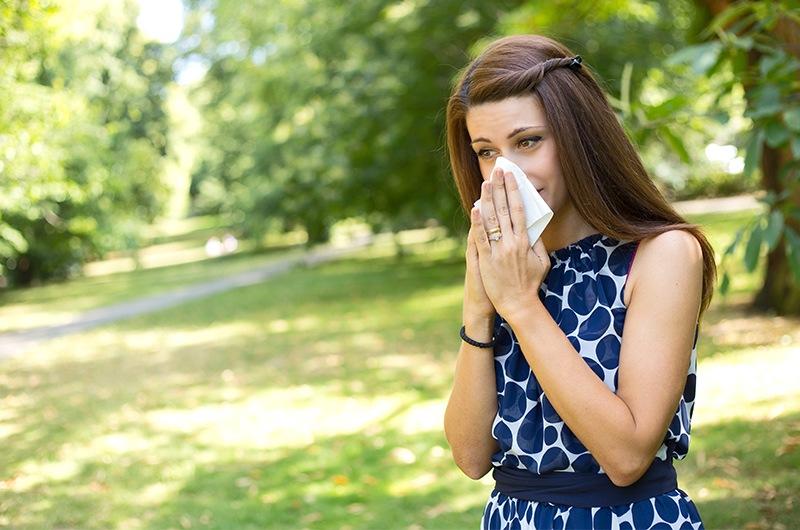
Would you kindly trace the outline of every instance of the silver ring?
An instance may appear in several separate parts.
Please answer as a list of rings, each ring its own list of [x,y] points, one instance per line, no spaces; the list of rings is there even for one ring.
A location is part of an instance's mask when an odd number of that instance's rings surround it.
[[[502,237],[503,234],[501,232],[497,232],[488,236],[488,239],[491,241],[499,241]]]

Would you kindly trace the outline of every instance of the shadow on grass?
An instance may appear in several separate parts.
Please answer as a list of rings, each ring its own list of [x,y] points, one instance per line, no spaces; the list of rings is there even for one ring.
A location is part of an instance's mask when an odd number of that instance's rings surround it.
[[[770,420],[752,421],[736,419],[715,424],[697,426],[692,433],[692,447],[685,463],[677,463],[682,482],[689,484],[690,491],[708,528],[780,528],[792,528],[800,516],[800,476],[796,471],[800,466],[800,449],[796,442],[800,433],[800,412],[792,412]],[[703,491],[710,497],[723,497],[703,499]]]
[[[226,462],[198,470],[152,523],[154,528],[169,527],[184,517],[195,521],[209,506],[209,500],[213,499],[212,528],[312,528],[343,529],[408,528],[415,524],[425,528],[475,528],[483,507],[477,504],[459,508],[456,500],[477,484],[467,478],[456,476],[438,433],[403,434],[392,430],[382,430],[372,438],[358,433],[320,438],[314,445],[304,445],[285,450],[273,460]],[[401,447],[416,460],[398,464],[394,454]]]
[[[126,450],[117,456],[83,460],[71,476],[11,497],[1,496],[6,513],[21,513],[15,528],[105,528],[125,521],[153,529],[177,528],[246,529],[276,528],[355,529],[394,528],[459,529],[477,527],[492,484],[469,480],[454,467],[441,432],[429,431],[410,434],[386,426],[388,421],[377,421],[368,434],[360,432],[318,437],[314,442],[273,448],[223,447],[205,444],[192,435],[137,427],[138,435],[153,442],[146,448]],[[708,528],[791,528],[797,516],[797,455],[774,458],[781,434],[790,433],[800,417],[796,413],[765,422],[734,421],[705,428],[694,435],[710,452],[703,467],[690,459],[678,466],[682,486],[694,499]],[[704,500],[698,491],[716,483],[716,498]],[[746,441],[727,450],[721,443],[733,437]],[[293,430],[293,424],[275,426],[276,430]],[[732,458],[740,459],[738,470],[732,472]],[[766,428],[777,436],[763,437]],[[40,503],[43,494],[49,502]]]

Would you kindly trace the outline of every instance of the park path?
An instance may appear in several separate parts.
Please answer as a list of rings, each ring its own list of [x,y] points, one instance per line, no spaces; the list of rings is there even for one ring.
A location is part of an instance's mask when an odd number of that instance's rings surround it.
[[[155,294],[124,302],[105,306],[86,311],[68,322],[0,334],[0,360],[20,354],[28,347],[39,342],[83,331],[102,325],[175,306],[183,303],[240,287],[257,284],[301,264],[308,266],[334,259],[368,245],[372,239],[367,237],[354,240],[346,246],[325,245],[295,256],[280,258],[267,264],[220,279],[200,282],[169,291]]]
[[[28,347],[39,342],[79,332],[120,320],[160,310],[239,287],[257,284],[286,271],[302,263],[307,266],[335,259],[367,245],[373,240],[369,236],[355,241],[344,247],[326,245],[297,256],[279,259],[268,264],[224,278],[201,282],[170,291],[147,296],[133,300],[101,307],[84,312],[69,322],[0,334],[0,360],[20,354]],[[735,211],[757,208],[761,205],[752,194],[732,197],[675,202],[674,206],[682,214]]]

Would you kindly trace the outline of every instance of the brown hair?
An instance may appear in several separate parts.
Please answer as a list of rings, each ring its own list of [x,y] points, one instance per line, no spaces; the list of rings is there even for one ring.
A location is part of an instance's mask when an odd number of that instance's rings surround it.
[[[653,182],[608,102],[605,94],[585,64],[576,69],[567,68],[574,55],[567,47],[547,37],[536,35],[516,35],[496,39],[464,69],[456,82],[447,105],[446,124],[450,163],[464,212],[468,215],[474,201],[479,197],[482,178],[476,155],[470,147],[470,138],[466,125],[466,113],[470,106],[526,94],[538,96],[554,139],[566,188],[579,214],[591,225],[606,236],[619,240],[640,240],[674,229],[686,230],[696,237],[702,248],[704,262],[702,300],[699,319],[711,303],[716,275],[714,250],[698,225],[689,223],[672,207]]]

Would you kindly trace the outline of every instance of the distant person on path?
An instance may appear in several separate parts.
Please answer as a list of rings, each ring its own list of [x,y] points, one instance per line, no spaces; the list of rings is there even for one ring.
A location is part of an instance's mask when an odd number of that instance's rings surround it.
[[[678,485],[673,460],[687,457],[696,383],[696,350],[700,319],[710,304],[716,273],[713,249],[698,226],[689,223],[675,211],[653,183],[588,66],[564,45],[543,36],[521,35],[497,39],[462,71],[447,105],[447,140],[452,170],[463,208],[472,220],[467,244],[461,344],[444,420],[445,433],[457,466],[476,481],[492,470],[495,481],[481,518],[482,529],[700,529],[704,526],[694,502]],[[492,171],[498,155],[518,164],[554,214],[538,241],[529,241],[518,187],[510,172]],[[472,206],[480,197],[480,211]]]

